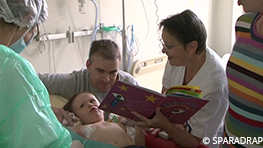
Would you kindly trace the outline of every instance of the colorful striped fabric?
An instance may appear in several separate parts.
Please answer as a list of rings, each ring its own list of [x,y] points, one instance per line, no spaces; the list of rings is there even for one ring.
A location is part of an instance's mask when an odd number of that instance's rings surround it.
[[[224,134],[224,138],[228,139],[231,137],[235,138],[238,137],[249,137],[254,138],[258,139],[263,138],[263,36],[258,34],[256,31],[255,24],[258,18],[263,15],[263,13],[248,13],[241,16],[238,20],[236,24],[236,42],[233,48],[233,51],[227,65],[227,74],[229,86],[229,108],[226,116]],[[263,142],[259,143],[254,142],[241,144],[238,142],[224,142],[221,147],[247,147],[252,148],[263,147]]]

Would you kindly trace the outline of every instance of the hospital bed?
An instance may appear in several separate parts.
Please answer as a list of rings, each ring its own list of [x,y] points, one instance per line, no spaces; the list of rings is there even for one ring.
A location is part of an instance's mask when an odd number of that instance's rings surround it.
[[[60,97],[62,96],[50,94],[50,102],[52,107],[56,107],[61,108],[69,101],[63,97]]]
[[[150,89],[154,90],[158,92],[161,92],[162,86],[162,78],[166,62],[167,62],[167,56],[163,54],[162,55],[158,55],[153,57],[144,59],[140,59],[134,62],[131,69],[131,73],[139,83],[139,85],[147,88]]]

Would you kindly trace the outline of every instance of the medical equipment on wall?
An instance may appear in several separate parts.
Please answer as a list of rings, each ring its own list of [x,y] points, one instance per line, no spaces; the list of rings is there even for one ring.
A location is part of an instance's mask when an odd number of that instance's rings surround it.
[[[126,29],[123,29],[122,30],[122,60],[122,65],[124,71],[129,72],[131,71],[131,67],[133,62],[142,57],[141,56],[139,50],[140,45],[138,40],[134,33],[134,26],[128,26],[127,29],[126,27],[125,18],[125,0],[122,0],[122,11],[123,25],[122,23],[123,28],[126,28]],[[143,6],[147,22],[147,33],[144,39],[146,39],[148,35],[149,31],[149,23],[148,18],[146,12],[145,6],[143,0],[141,0],[142,6]],[[130,36],[129,34],[130,31]]]
[[[77,43],[79,49],[80,55],[83,59],[82,60],[87,58],[88,53],[83,49],[81,49],[82,45],[78,42],[82,41],[74,38],[78,37],[91,36],[91,42],[97,39],[104,38],[110,39],[114,41],[119,45],[121,52],[122,57],[120,70],[121,69],[125,71],[130,71],[131,65],[136,59],[140,58],[139,49],[139,42],[134,33],[134,26],[130,25],[129,27],[125,26],[125,11],[124,0],[122,2],[122,7],[123,23],[118,26],[112,25],[114,26],[103,26],[103,23],[98,24],[98,15],[99,17],[98,6],[95,0],[90,0],[94,4],[96,12],[95,21],[94,25],[90,29],[76,30],[74,23],[68,26],[69,29],[64,32],[58,33],[46,33],[41,35],[38,41],[41,41],[41,48],[37,48],[43,51],[50,51],[49,48],[54,48],[50,46],[55,44],[55,42],[52,42],[53,40],[66,39],[68,43]],[[79,0],[75,2],[78,4],[78,10],[80,14],[86,14],[87,12],[86,6],[90,3],[88,0]],[[148,30],[147,33],[146,38],[148,34]],[[42,53],[44,52],[39,51]],[[82,53],[86,52],[85,54]],[[148,23],[148,18],[147,21]]]
[[[93,3],[95,7],[96,13],[94,28],[93,30],[89,30],[85,29],[80,31],[76,31],[72,30],[70,26],[69,25],[69,30],[66,31],[66,33],[50,34],[45,34],[39,37],[38,41],[42,41],[49,40],[47,41],[59,39],[68,38],[68,42],[70,43],[74,42],[74,38],[77,37],[84,36],[88,36],[92,35],[92,42],[95,39],[98,28],[99,30],[99,25],[97,25],[98,13],[98,8],[97,3],[93,0],[91,0]],[[81,14],[85,14],[86,12],[86,8],[85,6],[87,2],[87,0],[78,0],[79,6],[79,11]]]
[[[126,30],[127,29],[122,29],[122,60],[123,58],[122,63],[123,70],[127,72],[128,71],[126,57],[127,57],[127,53],[126,38]],[[122,12],[123,24],[123,28],[125,28],[126,24],[125,23],[125,4],[124,2],[126,1],[122,0]]]
[[[123,68],[123,67],[126,67],[128,72],[130,72],[133,61],[134,63],[137,59],[141,58],[140,51],[139,53],[140,46],[139,42],[134,32],[134,25],[128,25],[126,29],[125,30],[126,34],[125,35],[125,45],[126,51],[125,60],[122,55],[122,61],[126,60],[126,65],[124,66],[123,63],[124,65],[123,61],[120,66]],[[99,33],[101,33],[101,39],[109,39],[115,41],[121,49],[121,40],[123,40],[122,30],[123,30],[122,26],[114,26],[116,25],[110,26],[103,26],[103,23],[100,23],[100,28],[98,32]],[[124,50],[121,50],[121,54],[123,55]],[[99,37],[98,38],[99,40]]]
[[[95,7],[96,13],[94,27],[92,37],[91,43],[92,42],[94,41],[96,37],[97,31],[99,29],[100,25],[98,25],[98,7],[97,3],[93,0],[91,0],[93,3]]]
[[[117,27],[113,25],[114,26],[110,26],[106,27],[108,26],[101,27],[101,37],[104,39],[109,39],[115,41],[116,41],[116,38],[119,31],[119,27],[118,29]]]
[[[66,38],[68,39],[68,43],[74,43],[76,40],[77,45],[76,46],[78,47],[83,66],[85,66],[85,62],[87,57],[87,54],[83,54],[85,50],[82,50],[81,48],[80,41],[74,39],[77,37],[92,36],[91,42],[95,40],[96,35],[99,28],[99,25],[97,25],[98,15],[98,7],[95,1],[96,0],[91,0],[95,6],[96,14],[94,28],[92,29],[75,30],[76,27],[75,27],[73,22],[73,25],[68,27],[69,28],[66,32],[62,33],[51,33],[53,34],[47,33],[43,34],[36,40],[39,41],[40,41],[38,48],[41,54],[42,54],[46,51],[48,51],[49,55],[50,56],[52,60],[50,60],[50,71],[56,72],[55,55],[54,51],[55,47],[55,42],[51,42],[51,41],[60,39],[64,39]],[[81,14],[85,14],[86,12],[86,10],[87,0],[78,0],[79,11]],[[53,54],[49,52],[51,48],[54,50],[52,50]],[[48,46],[45,45],[47,44]]]
[[[69,26],[69,30],[66,32],[66,36],[68,39],[68,43],[74,43],[74,33]]]
[[[128,27],[127,25],[126,32],[126,39],[127,43],[126,41],[127,51],[127,71],[130,72],[131,70],[132,65],[136,60],[141,58],[140,52],[139,48],[140,50],[140,45],[138,40],[134,32],[134,27],[133,25],[129,25]]]
[[[86,4],[87,0],[78,0],[79,6],[79,12],[82,14],[86,14]]]
[[[68,38],[68,42],[71,43],[75,42],[74,41],[74,38],[77,37],[86,36],[90,36],[93,32],[93,30],[89,30],[75,31],[71,30],[69,26],[69,30],[68,31],[64,33],[52,34],[45,34],[40,36],[38,40],[39,41],[44,41],[48,40],[48,41],[60,39]]]

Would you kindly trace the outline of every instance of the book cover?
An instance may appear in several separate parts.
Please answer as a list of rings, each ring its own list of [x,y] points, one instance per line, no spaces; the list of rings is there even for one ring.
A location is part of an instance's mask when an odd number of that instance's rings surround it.
[[[181,124],[188,120],[195,113],[209,101],[207,101],[196,97],[192,95],[186,95],[179,91],[175,91],[181,93],[176,93],[164,95],[149,89],[125,83],[117,80],[104,99],[101,103],[99,107],[100,109],[114,113],[134,120],[138,120],[130,111],[134,111],[139,113],[151,119],[155,114],[156,109],[161,106],[161,111],[172,123],[176,123]]]

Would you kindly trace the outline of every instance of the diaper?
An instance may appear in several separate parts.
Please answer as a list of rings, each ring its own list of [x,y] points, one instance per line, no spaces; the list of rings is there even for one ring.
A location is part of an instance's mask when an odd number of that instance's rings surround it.
[[[133,142],[135,142],[135,128],[133,126],[125,125],[127,134],[131,137]]]
[[[126,130],[127,134],[131,137],[133,142],[135,142],[135,129],[133,125],[129,123],[127,119],[123,117],[120,119],[119,116],[112,113],[109,115],[108,123],[109,122],[121,123],[125,125]]]
[[[83,133],[88,140],[92,134],[96,129],[97,128],[93,125],[86,125],[82,132],[83,132]]]

